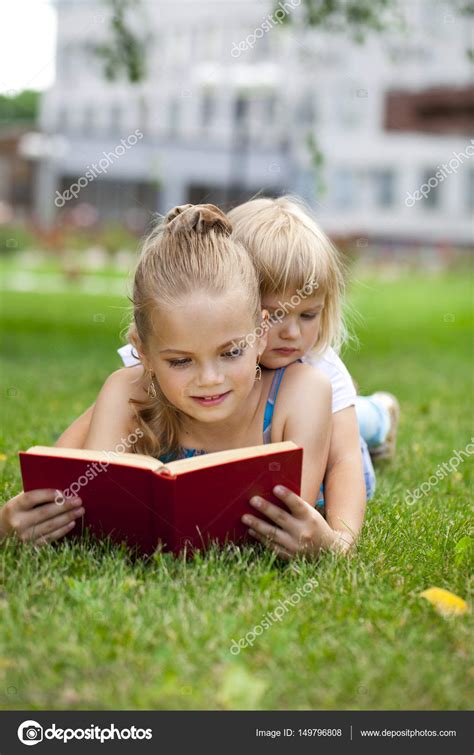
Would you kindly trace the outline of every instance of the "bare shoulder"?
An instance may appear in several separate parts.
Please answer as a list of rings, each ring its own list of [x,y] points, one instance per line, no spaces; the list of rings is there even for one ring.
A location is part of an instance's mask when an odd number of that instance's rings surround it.
[[[304,434],[305,428],[316,436],[313,431],[320,420],[323,424],[331,418],[332,388],[329,378],[322,372],[310,365],[299,363],[295,363],[286,368],[277,397],[272,425],[272,438],[273,442],[287,437],[289,431],[291,434],[296,426],[298,435],[294,439],[300,441],[300,436]]]
[[[117,370],[110,374],[104,383],[101,393],[107,398],[118,399],[123,398],[127,400],[131,398],[138,400],[143,400],[146,396],[144,380],[144,368],[140,365],[130,367],[124,367]]]
[[[330,399],[332,395],[332,387],[330,379],[323,372],[311,365],[299,363],[294,363],[287,367],[282,381],[281,388],[284,396],[297,393],[303,396],[313,395],[320,396],[325,400]]]
[[[124,433],[130,432],[136,422],[136,412],[129,399],[143,400],[146,395],[143,380],[143,370],[141,366],[127,368],[122,368],[109,375],[101,389],[94,408],[88,433],[85,442],[85,447],[90,449],[113,450],[121,440]]]

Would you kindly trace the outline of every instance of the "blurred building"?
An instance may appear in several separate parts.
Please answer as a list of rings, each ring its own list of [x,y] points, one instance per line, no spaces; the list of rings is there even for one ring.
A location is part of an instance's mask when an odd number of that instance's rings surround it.
[[[284,192],[298,193],[314,207],[324,228],[334,235],[388,240],[468,243],[472,234],[471,220],[474,203],[474,153],[470,131],[474,109],[466,50],[471,39],[467,19],[453,15],[445,3],[414,0],[403,5],[407,28],[369,36],[362,46],[351,41],[348,36],[300,27],[301,0],[287,0],[276,7],[265,0],[181,0],[142,3],[131,24],[148,43],[148,76],[139,84],[106,81],[101,60],[92,49],[110,37],[108,12],[100,1],[56,0],[58,14],[57,75],[54,87],[44,95],[40,120],[44,139],[62,137],[64,149],[47,151],[40,157],[35,205],[44,222],[78,202],[92,203],[102,217],[141,224],[151,212],[189,201],[212,201],[226,206],[259,192],[275,195]],[[65,190],[82,178],[78,199],[65,199]],[[108,168],[99,172],[91,167],[108,158]],[[293,24],[281,23],[286,13],[292,13]],[[135,133],[144,135],[130,145],[128,139]]]
[[[26,219],[32,215],[34,204],[35,164],[22,156],[19,146],[26,133],[31,130],[32,124],[18,124],[0,128],[0,222],[12,219],[14,214],[19,219]]]

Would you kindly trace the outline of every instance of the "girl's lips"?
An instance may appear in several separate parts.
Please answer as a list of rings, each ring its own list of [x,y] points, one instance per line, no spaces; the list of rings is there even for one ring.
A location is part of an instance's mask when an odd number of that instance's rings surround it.
[[[294,353],[298,351],[298,349],[290,348],[281,348],[279,349],[274,349],[275,352],[284,355],[289,355]]]
[[[219,404],[223,402],[227,397],[231,391],[227,391],[227,392],[206,397],[202,397],[192,396],[191,398],[201,405],[204,406],[214,406]]]

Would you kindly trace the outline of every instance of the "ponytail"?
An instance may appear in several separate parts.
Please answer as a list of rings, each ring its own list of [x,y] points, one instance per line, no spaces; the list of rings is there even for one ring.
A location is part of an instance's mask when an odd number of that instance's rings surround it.
[[[240,243],[231,239],[232,225],[224,213],[212,204],[196,205],[187,204],[173,208],[145,240],[134,277],[133,294],[134,317],[129,329],[129,340],[135,348],[146,353],[153,330],[152,312],[171,306],[180,299],[199,289],[222,294],[237,287],[242,290],[248,307],[257,324],[260,316],[260,301],[257,275],[251,259]],[[134,451],[158,457],[176,456],[179,452],[179,438],[183,415],[165,396],[156,380],[150,374],[150,388],[148,398],[142,401],[129,399],[135,406],[138,425],[143,434],[134,447]]]

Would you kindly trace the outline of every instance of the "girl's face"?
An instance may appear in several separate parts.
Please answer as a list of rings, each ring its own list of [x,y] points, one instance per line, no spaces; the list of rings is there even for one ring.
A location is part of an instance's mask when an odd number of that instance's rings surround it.
[[[255,332],[255,323],[243,306],[244,297],[240,291],[227,294],[213,296],[207,292],[195,292],[164,311],[155,311],[153,321],[153,335],[150,339],[144,361],[145,367],[153,372],[166,398],[183,413],[199,421],[209,423],[224,420],[240,408],[254,386],[257,356],[263,353],[266,341],[265,337],[249,340],[252,345],[241,348],[234,348],[236,343],[246,342],[246,337]]]
[[[305,355],[318,341],[320,330],[321,314],[324,307],[325,293],[318,292],[306,297],[300,295],[295,291],[290,290],[282,293],[265,296],[262,305],[270,313],[270,326],[267,336],[267,346],[261,360],[262,364],[268,368],[274,369],[286,366]],[[300,301],[293,306],[297,299]]]

